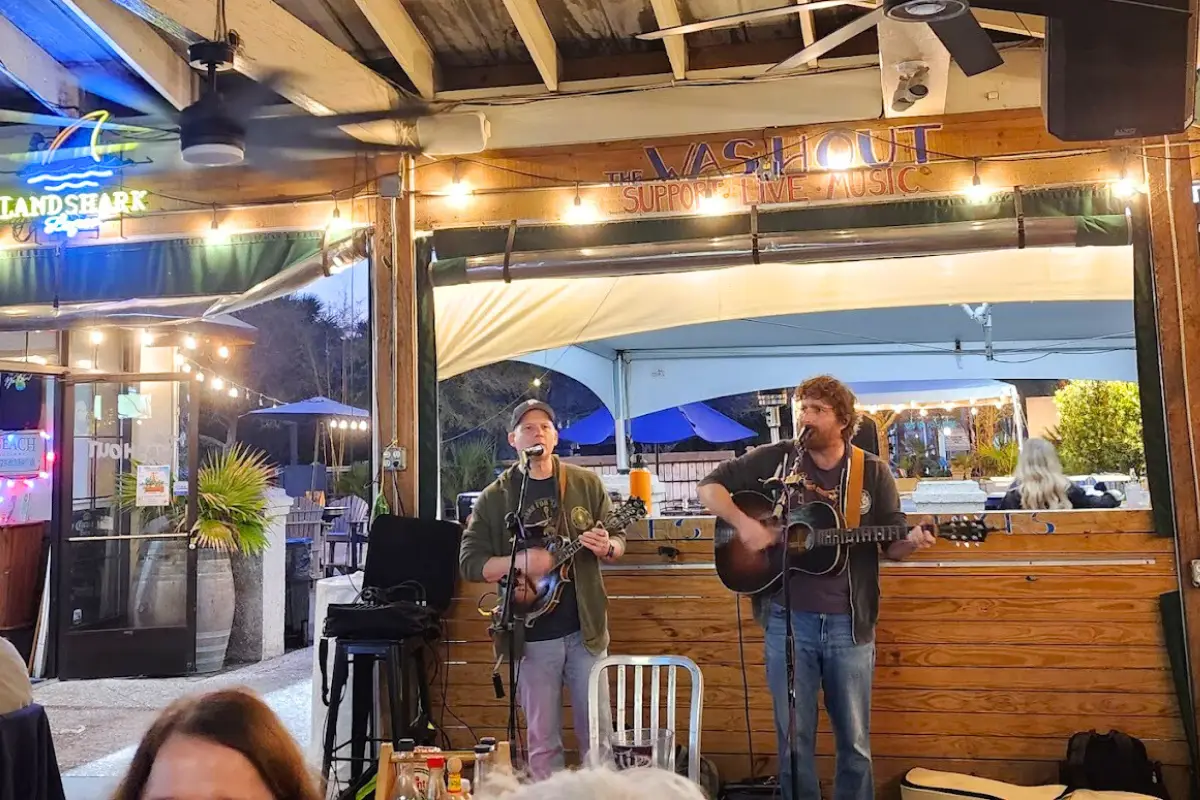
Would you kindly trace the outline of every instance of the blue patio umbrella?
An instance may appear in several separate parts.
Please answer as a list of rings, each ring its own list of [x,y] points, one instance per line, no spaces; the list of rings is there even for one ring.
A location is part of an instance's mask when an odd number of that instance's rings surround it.
[[[631,438],[634,442],[646,444],[663,444],[676,442],[696,436],[711,443],[731,442],[756,437],[756,433],[703,403],[697,402],[662,410],[631,419]],[[615,422],[607,407],[602,407],[591,415],[560,431],[560,438],[583,445],[596,445],[613,438],[615,434]]]

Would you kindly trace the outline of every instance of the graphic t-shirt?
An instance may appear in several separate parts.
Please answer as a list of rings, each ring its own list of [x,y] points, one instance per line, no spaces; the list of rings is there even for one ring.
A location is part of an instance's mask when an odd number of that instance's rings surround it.
[[[521,519],[527,537],[535,538],[567,536],[567,531],[559,531],[558,486],[556,476],[544,479],[530,479],[527,486],[525,503],[521,513]],[[571,580],[563,583],[559,602],[554,609],[538,618],[532,627],[526,630],[525,637],[527,641],[546,641],[564,637],[580,630],[580,624],[572,564],[569,568]]]
[[[824,575],[810,575],[794,571],[789,579],[792,610],[826,614],[849,614],[851,608],[849,574],[848,569],[838,574]],[[796,468],[796,475],[799,480],[797,491],[793,492],[790,505],[794,508],[808,502],[821,501],[837,509],[841,508],[841,485],[847,459],[843,458],[833,469],[823,470],[816,465],[806,451]],[[784,599],[781,591],[772,599],[775,604],[783,606]]]

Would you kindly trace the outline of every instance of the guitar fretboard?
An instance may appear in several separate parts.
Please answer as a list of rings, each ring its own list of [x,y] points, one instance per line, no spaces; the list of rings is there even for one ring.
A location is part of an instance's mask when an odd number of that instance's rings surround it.
[[[644,506],[636,506],[628,504],[613,510],[601,525],[610,533],[616,530],[621,530],[643,515]],[[581,551],[585,547],[581,539],[575,539],[559,549],[552,570],[559,568]]]
[[[820,546],[846,545],[864,543],[879,543],[903,540],[908,535],[909,529],[904,526],[873,526],[851,529],[825,529],[814,532],[815,545]]]

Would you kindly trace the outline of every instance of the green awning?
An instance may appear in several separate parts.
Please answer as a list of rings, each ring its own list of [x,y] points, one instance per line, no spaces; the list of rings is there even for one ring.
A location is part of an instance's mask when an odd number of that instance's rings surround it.
[[[116,301],[139,297],[204,299],[240,295],[320,251],[325,232],[321,231],[237,235],[223,244],[211,244],[202,239],[172,240],[0,251],[0,306],[11,306]]]

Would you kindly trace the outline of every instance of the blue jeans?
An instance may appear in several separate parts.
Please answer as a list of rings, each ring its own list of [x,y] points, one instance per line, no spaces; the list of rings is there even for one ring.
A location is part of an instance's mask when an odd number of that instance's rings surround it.
[[[873,800],[874,792],[869,733],[872,678],[875,660],[875,643],[856,644],[853,639],[851,616],[793,612],[793,631],[795,642],[796,736],[799,795],[792,794],[789,742],[786,651],[786,615],[782,607],[773,604],[766,633],[766,661],[768,682],[772,697],[780,763],[780,778],[784,800],[817,800],[821,798],[815,761],[815,750],[818,722],[818,687],[823,689],[826,710],[830,718],[836,746],[835,800]]]

